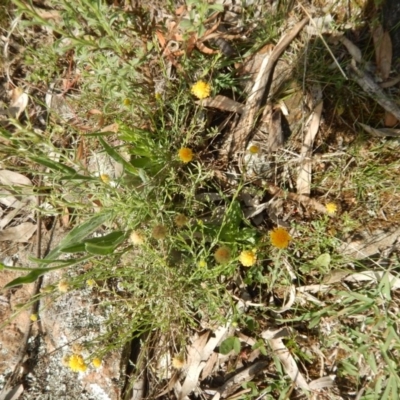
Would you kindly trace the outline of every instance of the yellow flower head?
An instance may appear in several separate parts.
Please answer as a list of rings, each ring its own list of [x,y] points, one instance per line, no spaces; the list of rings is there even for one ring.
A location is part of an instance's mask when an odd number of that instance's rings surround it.
[[[229,262],[231,258],[231,251],[228,247],[224,246],[220,247],[219,247],[214,254],[215,260],[220,264],[224,264]]]
[[[182,369],[185,363],[184,358],[182,355],[177,355],[173,357],[172,362],[172,366],[177,369]]]
[[[177,216],[176,214],[175,220],[174,218],[175,223],[178,227],[182,227],[186,225],[188,221],[188,218],[183,214],[178,214]]]
[[[199,264],[197,264],[199,268],[206,268],[207,266],[207,262],[203,259],[202,259],[197,263]]]
[[[86,283],[89,287],[93,287],[96,283],[94,279],[88,279],[86,282]]]
[[[97,357],[92,360],[92,364],[95,368],[99,368],[101,366],[102,362],[103,361],[99,358]]]
[[[101,181],[106,184],[109,184],[111,180],[110,176],[107,174],[101,174],[100,177]]]
[[[61,280],[58,284],[58,289],[61,293],[65,293],[68,292],[69,288],[68,282],[65,280]]]
[[[239,260],[243,266],[248,267],[249,267],[255,264],[257,260],[257,257],[254,251],[250,250],[246,250],[242,251],[239,257]]]
[[[82,356],[77,354],[74,354],[69,357],[68,365],[70,369],[74,372],[84,372],[87,370],[87,366]]]
[[[132,231],[132,232],[130,235],[130,240],[133,245],[142,245],[144,242],[144,238],[142,234],[136,231]]]
[[[280,249],[288,248],[290,240],[292,239],[287,230],[281,227],[278,227],[269,232],[270,236],[271,244],[276,247]]]
[[[193,160],[193,151],[189,148],[180,148],[178,152],[178,156],[181,161],[185,163],[188,163]]]
[[[164,240],[167,234],[167,230],[165,226],[161,225],[157,225],[153,227],[152,234],[153,238],[157,240]]]
[[[125,98],[123,101],[124,106],[130,106],[131,104],[131,100],[129,98]]]
[[[30,319],[32,322],[36,322],[38,319],[38,314],[32,314],[30,315]]]
[[[211,90],[211,86],[207,83],[201,80],[200,80],[193,85],[191,89],[191,93],[201,100],[206,98],[210,96]]]
[[[328,215],[334,215],[337,211],[337,206],[336,204],[331,202],[332,203],[327,203],[325,207],[326,207],[326,211]]]
[[[248,151],[252,154],[256,154],[260,153],[260,147],[256,145],[251,145],[248,149]]]

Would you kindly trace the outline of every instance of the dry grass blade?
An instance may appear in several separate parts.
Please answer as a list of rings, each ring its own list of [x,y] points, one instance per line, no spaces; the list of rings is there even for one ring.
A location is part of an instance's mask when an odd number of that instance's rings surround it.
[[[232,134],[232,140],[229,153],[231,154],[238,151],[243,150],[246,146],[250,134],[254,126],[255,120],[260,108],[262,99],[265,95],[266,86],[275,65],[279,58],[292,41],[298,34],[308,21],[308,17],[304,19],[294,26],[294,28],[281,39],[270,55],[265,55],[253,88],[246,103],[246,106],[238,125]]]

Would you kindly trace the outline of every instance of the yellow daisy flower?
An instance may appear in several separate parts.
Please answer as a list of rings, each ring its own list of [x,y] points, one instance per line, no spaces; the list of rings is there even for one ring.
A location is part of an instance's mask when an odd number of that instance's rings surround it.
[[[191,93],[195,96],[201,100],[206,98],[210,96],[211,90],[211,86],[207,83],[201,80],[200,80],[193,85],[191,89]]]
[[[291,239],[292,239],[290,235],[287,231],[287,230],[281,227],[278,227],[269,232],[270,236],[271,244],[276,247],[280,249],[283,249],[288,247]]]
[[[97,357],[92,360],[92,364],[95,368],[99,368],[102,364],[102,360],[99,358]]]
[[[327,214],[330,215],[334,215],[337,211],[337,205],[335,203],[331,202],[332,203],[328,203],[325,205]]]
[[[106,184],[109,184],[111,180],[110,176],[107,174],[101,174],[100,177],[101,181]]]
[[[30,315],[30,319],[32,322],[36,322],[38,319],[38,314],[32,314]]]
[[[181,148],[180,150],[179,148],[178,155],[180,160],[185,163],[188,163],[193,160],[193,151],[189,148]]]
[[[86,282],[86,284],[90,287],[96,286],[95,285],[96,283],[94,279],[88,279]]]
[[[256,154],[260,153],[260,147],[257,145],[251,145],[248,149],[248,151],[252,154]]]
[[[220,264],[224,264],[229,262],[231,258],[231,251],[228,247],[224,246],[220,247],[219,247],[214,254],[215,260]]]
[[[87,366],[82,356],[77,354],[74,354],[69,357],[68,365],[70,369],[74,372],[84,372],[87,370]]]
[[[249,267],[255,264],[257,260],[257,257],[254,251],[250,250],[243,250],[239,256],[239,260],[243,266],[248,267]]]
[[[179,355],[176,355],[172,360],[172,366],[176,369],[182,369],[185,363],[183,356]]]

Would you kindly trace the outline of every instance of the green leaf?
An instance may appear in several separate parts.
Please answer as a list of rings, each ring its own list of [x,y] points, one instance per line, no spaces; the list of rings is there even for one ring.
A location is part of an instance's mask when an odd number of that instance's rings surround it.
[[[131,159],[131,162],[134,167],[139,168],[145,168],[152,164],[150,163],[152,162],[149,158],[145,157],[141,157],[139,158],[135,158]]]
[[[61,252],[64,253],[74,253],[81,252],[85,251],[85,243],[82,242],[82,243],[73,244],[69,246],[67,246],[61,249]],[[53,262],[52,260],[51,262]]]
[[[231,336],[233,337],[229,337],[222,342],[219,348],[220,353],[225,355],[231,352],[233,350],[237,355],[240,351],[241,347],[240,341],[237,337]]]
[[[95,215],[84,223],[71,230],[67,235],[45,258],[46,261],[55,259],[62,253],[62,249],[79,243],[101,225],[112,217],[112,212],[106,212],[104,213]],[[17,278],[5,285],[5,288],[9,288],[26,283],[33,283],[38,277],[52,269],[39,268],[34,270],[24,277]],[[71,260],[74,264],[77,260]],[[61,267],[54,267],[54,269],[58,269]],[[40,263],[40,267],[45,264]]]
[[[123,158],[120,154],[111,147],[100,137],[99,136],[99,141],[103,146],[108,155],[114,159],[116,161],[123,165],[125,169],[126,170],[132,174],[137,175],[137,169]]]
[[[27,284],[35,282],[39,277],[49,272],[60,269],[75,265],[82,262],[87,260],[93,257],[94,256],[90,255],[77,259],[67,260],[54,260],[54,262],[59,262],[62,264],[57,266],[48,268],[38,268],[34,269],[28,274],[26,276],[15,279],[6,285],[5,284],[5,288],[9,288],[23,284]]]
[[[230,242],[235,242],[239,233],[239,228],[242,221],[243,214],[240,205],[239,201],[233,201],[229,208],[225,217],[226,222],[222,228],[220,236],[223,241]]]
[[[264,341],[261,339],[260,339],[252,346],[252,350],[254,350],[259,349],[261,354],[265,356],[267,356],[267,352]]]
[[[179,24],[182,29],[184,30],[188,30],[192,28],[193,28],[193,23],[189,20],[188,20],[185,19],[181,20]]]
[[[328,268],[330,264],[331,261],[331,257],[329,253],[323,253],[325,254],[321,254],[318,258],[313,261],[313,265],[317,267]]]
[[[75,173],[76,174],[64,175],[59,178],[62,180],[84,180],[88,181],[91,180],[96,180],[96,178],[89,176],[87,176]]]
[[[39,164],[47,167],[53,170],[65,173],[71,175],[77,175],[76,171],[72,168],[65,165],[59,162],[54,161],[47,158],[41,157],[31,156],[30,159],[35,162]]]
[[[102,237],[92,238],[85,241],[85,248],[89,253],[99,255],[104,255],[111,254],[120,243],[124,240],[126,236],[124,232],[120,231],[116,231]]]
[[[225,11],[224,10],[224,6],[221,4],[210,4],[212,5],[208,5],[208,7],[209,9],[221,12]]]

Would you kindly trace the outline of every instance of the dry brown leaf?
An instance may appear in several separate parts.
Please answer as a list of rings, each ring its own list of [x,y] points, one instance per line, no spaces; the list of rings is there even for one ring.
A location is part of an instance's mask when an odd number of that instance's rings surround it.
[[[250,381],[255,376],[265,369],[269,364],[269,362],[264,361],[260,361],[256,363],[238,373],[233,377],[226,382],[220,387],[216,390],[220,396],[214,397],[214,398],[226,398],[232,394],[238,389],[245,383]]]
[[[4,393],[3,390],[0,394],[1,395],[0,400],[17,400],[20,398],[24,391],[24,388],[22,384],[20,384],[10,389],[6,390],[6,388],[4,388]]]
[[[383,80],[385,80],[389,77],[391,69],[392,57],[392,44],[390,36],[388,32],[383,30],[382,26],[378,25],[373,31],[372,33],[375,50],[375,55],[377,67],[379,73]]]
[[[297,193],[301,195],[305,195],[309,196],[311,192],[311,185],[312,163],[311,159],[314,140],[318,132],[320,123],[323,106],[322,100],[316,107],[312,115],[309,127],[306,134],[301,151],[300,156],[303,161],[301,163],[299,167],[299,171],[296,185]]]
[[[391,113],[387,111],[385,111],[384,121],[384,125],[387,127],[394,127],[398,122],[397,118]]]
[[[396,118],[400,120],[400,107],[390,98],[387,95],[382,89],[375,81],[371,75],[367,72],[358,68],[354,61],[348,65],[348,72],[351,78],[357,82],[358,84],[366,93],[369,96],[377,102],[387,111],[391,112]]]
[[[385,275],[386,275],[391,285],[391,290],[395,290],[400,288],[400,279],[389,272],[379,271],[367,270],[369,271],[364,271],[359,273],[355,273],[347,276],[342,280],[352,283],[369,282],[373,282],[377,284],[383,279]]]
[[[279,359],[288,375],[296,385],[302,389],[309,391],[310,388],[305,379],[299,370],[295,361],[293,357],[290,352],[284,344],[282,339],[287,331],[286,328],[284,328],[277,331],[267,330],[261,333],[261,337],[263,337],[267,342],[270,346],[274,353]]]
[[[339,248],[339,252],[344,255],[357,260],[366,258],[379,253],[383,250],[389,248],[399,238],[400,234],[400,228],[396,227],[393,227],[386,231],[377,231],[371,234],[365,232],[365,239],[354,241],[349,243],[345,243]]]
[[[239,151],[243,151],[246,147],[249,136],[254,127],[256,117],[259,112],[260,105],[263,97],[267,95],[266,90],[268,80],[275,65],[282,54],[302,29],[308,21],[308,17],[298,23],[288,32],[284,35],[272,51],[270,55],[265,55],[262,62],[257,78],[250,94],[246,102],[246,106],[238,124],[232,134],[228,153],[232,154]]]
[[[393,54],[391,38],[390,37],[389,32],[385,31],[383,37],[380,48],[379,58],[380,57],[378,66],[382,79],[384,80],[388,79],[391,71],[392,57]]]
[[[367,132],[373,135],[375,135],[381,137],[396,137],[400,136],[400,129],[384,128],[377,129],[361,123],[358,124]]]
[[[111,124],[102,128],[100,132],[110,132],[117,133],[119,128],[119,127],[118,123],[114,123],[112,124]]]
[[[196,47],[203,53],[209,55],[217,54],[221,52],[219,50],[215,50],[210,48],[206,46],[202,43],[198,41],[196,43]]]
[[[217,96],[199,101],[195,103],[206,107],[215,108],[224,111],[231,112],[235,112],[241,114],[244,109],[244,105],[229,98],[221,95],[217,95]]]
[[[210,332],[207,332],[199,336],[199,337],[188,350],[187,365],[188,365],[186,378],[180,390],[178,398],[180,400],[184,400],[194,389],[198,383],[200,375],[207,361],[228,331],[230,326],[230,320],[226,325],[218,328],[214,332],[213,337],[209,338]]]
[[[13,227],[0,231],[0,241],[10,241],[17,242],[21,243],[28,242],[37,229],[37,225],[27,222],[26,222],[14,227]]]
[[[7,170],[0,170],[0,184],[3,186],[32,186],[32,183],[30,179],[23,175],[19,173],[13,171]]]
[[[9,116],[12,118],[18,119],[21,114],[26,108],[28,104],[29,100],[29,96],[24,92],[22,88],[17,87],[12,90],[11,97],[11,102],[10,106],[8,110]]]
[[[200,380],[202,381],[208,377],[212,372],[216,363],[218,360],[218,353],[214,352],[213,353],[209,359],[207,360],[206,364],[203,369]]]
[[[323,214],[327,214],[327,210],[325,206],[316,200],[304,195],[302,195],[295,193],[288,193],[279,188],[275,185],[269,184],[269,191],[275,196],[283,197],[284,198],[288,198],[300,202],[305,208],[310,207],[318,212]]]
[[[345,46],[347,50],[352,57],[357,63],[361,63],[362,61],[362,55],[361,50],[348,39],[344,36],[339,39],[341,43]]]
[[[276,109],[278,110],[273,111],[271,117],[269,125],[268,135],[267,146],[269,152],[273,152],[278,150],[282,147],[284,140],[282,128],[281,115],[281,109]]]
[[[164,50],[165,47],[167,42],[162,32],[158,30],[155,31],[156,35],[161,47],[161,50]]]

